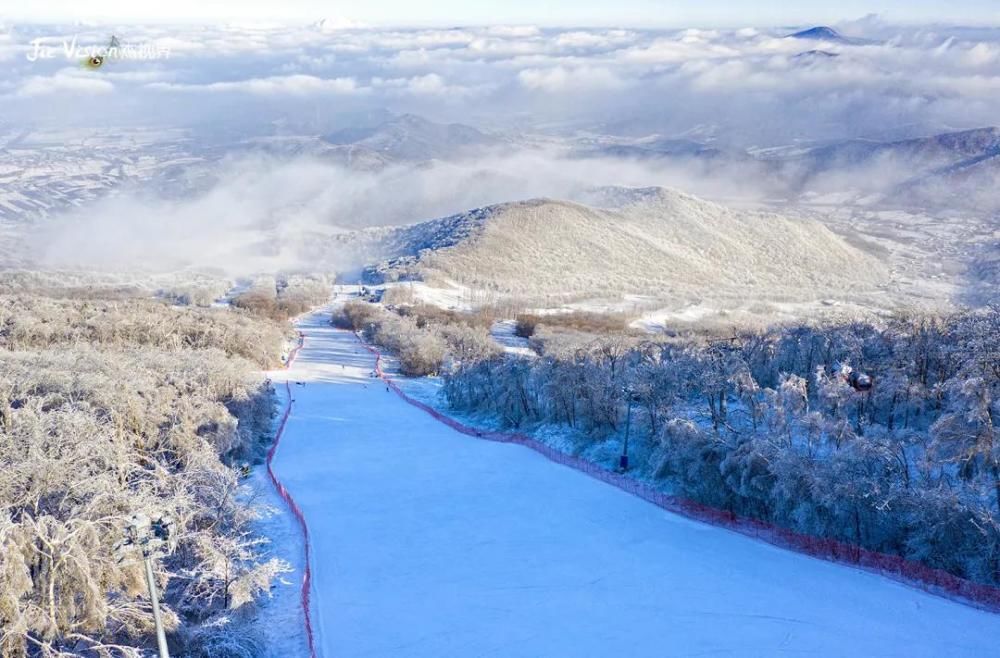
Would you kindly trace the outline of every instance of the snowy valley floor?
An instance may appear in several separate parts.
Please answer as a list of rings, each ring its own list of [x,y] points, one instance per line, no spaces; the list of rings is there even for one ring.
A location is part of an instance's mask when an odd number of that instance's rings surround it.
[[[933,596],[879,576],[792,553],[737,534],[680,518],[518,446],[479,441],[455,432],[404,402],[370,376],[374,360],[350,333],[331,328],[326,311],[309,316],[300,324],[308,340],[291,370],[275,375],[293,380],[294,409],[274,463],[275,471],[301,506],[310,525],[313,554],[313,619],[322,658],[398,657],[825,656],[975,657],[997,655],[1000,617]]]

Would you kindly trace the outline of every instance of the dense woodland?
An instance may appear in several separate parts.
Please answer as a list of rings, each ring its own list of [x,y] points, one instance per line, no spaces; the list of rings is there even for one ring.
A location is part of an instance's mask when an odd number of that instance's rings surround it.
[[[492,340],[487,329],[492,323],[491,316],[451,312],[429,306],[401,307],[392,312],[378,305],[359,301],[350,301],[334,313],[332,322],[335,326],[361,332],[367,340],[393,353],[398,359],[401,372],[408,376],[436,375],[457,362],[476,362],[499,354],[500,350]]]
[[[247,288],[232,299],[232,305],[245,310],[257,316],[280,321],[287,320],[327,301],[331,290],[331,284],[325,276],[303,275],[273,277],[265,276],[256,278]]]
[[[538,358],[484,351],[453,359],[445,374],[444,396],[453,410],[492,419],[509,428],[564,427],[574,450],[614,468],[629,424],[631,467],[637,477],[648,478],[686,498],[819,537],[833,538],[919,561],[981,583],[1000,583],[1000,309],[992,308],[945,317],[905,317],[878,324],[862,322],[832,326],[794,326],[715,337],[654,338],[625,333],[547,335],[539,325]],[[535,332],[535,320],[520,328],[526,333]],[[393,339],[380,338],[380,344],[393,346]]]
[[[267,556],[263,541],[251,527],[259,512],[239,478],[240,465],[260,458],[271,435],[276,401],[260,370],[278,365],[289,335],[287,326],[232,309],[179,307],[160,300],[99,292],[89,299],[83,288],[39,291],[0,298],[0,654],[6,658],[29,656],[139,656],[153,644],[151,610],[139,554],[120,560],[115,551],[130,517],[136,512],[173,517],[179,542],[175,553],[155,564],[173,654],[180,656],[258,656],[262,648],[253,628],[254,604],[287,567]]]

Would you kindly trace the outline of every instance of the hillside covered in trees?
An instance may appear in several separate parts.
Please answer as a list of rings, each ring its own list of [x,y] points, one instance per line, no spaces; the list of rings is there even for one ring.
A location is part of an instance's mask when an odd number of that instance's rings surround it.
[[[904,317],[880,324],[856,323],[831,326],[794,326],[711,339],[703,337],[653,339],[632,334],[548,337],[535,343],[539,357],[495,353],[459,360],[445,377],[443,392],[450,409],[507,427],[524,429],[610,467],[617,466],[625,432],[632,434],[629,449],[633,473],[691,500],[815,536],[835,539],[917,561],[981,583],[1000,584],[1000,306],[944,317]]]
[[[255,534],[251,525],[259,513],[240,480],[239,465],[259,459],[272,432],[274,396],[261,371],[278,365],[289,333],[285,325],[230,308],[180,307],[149,297],[103,291],[88,296],[86,288],[31,290],[19,285],[22,294],[0,296],[0,655],[9,658],[29,656],[138,657],[152,644],[152,616],[140,556],[115,552],[132,514],[167,515],[174,520],[178,542],[175,552],[155,564],[171,645],[180,656],[255,656],[261,647],[252,627],[254,604],[286,566],[266,555],[263,539]]]

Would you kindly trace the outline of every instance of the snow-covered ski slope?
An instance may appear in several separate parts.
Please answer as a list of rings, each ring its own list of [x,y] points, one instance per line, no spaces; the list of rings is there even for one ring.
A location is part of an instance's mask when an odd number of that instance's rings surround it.
[[[308,518],[313,549],[313,617],[322,658],[493,656],[511,657],[820,656],[980,657],[1000,655],[1000,617],[864,572],[779,549],[734,533],[683,519],[517,446],[481,441],[457,433],[403,401],[370,376],[374,359],[349,333],[329,328],[327,311],[305,318],[306,344],[288,375],[293,381],[294,409],[273,466]]]

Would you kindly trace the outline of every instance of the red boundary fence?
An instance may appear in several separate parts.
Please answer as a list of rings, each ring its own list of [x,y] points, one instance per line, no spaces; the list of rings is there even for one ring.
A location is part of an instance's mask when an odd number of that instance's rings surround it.
[[[303,538],[305,559],[301,589],[301,599],[308,645],[311,658],[317,658],[310,608],[311,576],[311,552],[308,526],[303,513],[301,509],[276,475],[272,467],[272,461],[277,450],[291,412],[293,403],[290,383],[286,380],[285,385],[288,398],[288,402],[279,422],[273,443],[267,454],[266,465],[268,475],[276,490],[298,522]],[[290,368],[305,342],[305,334],[299,331],[299,340],[297,345],[290,353],[285,364],[285,369]]]
[[[876,552],[845,542],[811,536],[757,520],[742,517],[689,500],[664,493],[644,483],[578,457],[561,452],[525,434],[481,430],[464,424],[409,396],[381,368],[381,355],[375,348],[361,342],[375,357],[375,372],[392,390],[408,403],[424,411],[460,433],[489,441],[521,445],[536,451],[552,461],[570,467],[673,513],[698,521],[725,528],[768,543],[829,561],[865,569],[935,594],[959,600],[995,612],[1000,612],[1000,588],[972,582],[949,573],[897,556]]]

